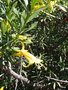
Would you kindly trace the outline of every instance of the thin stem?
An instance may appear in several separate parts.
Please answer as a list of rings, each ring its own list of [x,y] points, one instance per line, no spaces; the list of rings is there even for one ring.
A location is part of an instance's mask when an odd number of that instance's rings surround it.
[[[61,80],[49,77],[50,76],[45,76],[45,78],[52,80],[63,83],[68,83],[68,81],[66,80]]]

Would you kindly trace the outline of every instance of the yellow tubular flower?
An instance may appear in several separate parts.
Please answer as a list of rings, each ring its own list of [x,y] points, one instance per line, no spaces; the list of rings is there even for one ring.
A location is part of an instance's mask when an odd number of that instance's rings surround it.
[[[9,22],[7,21],[6,20],[7,32],[9,32],[11,27]]]
[[[17,38],[22,40],[27,39],[27,37],[23,35],[17,35]]]
[[[18,53],[14,53],[13,56],[19,56],[23,55],[26,59],[28,61],[28,65],[23,65],[23,67],[28,67],[33,64],[35,63],[36,64],[42,64],[40,63],[44,61],[43,60],[37,59],[35,56],[28,52],[29,51],[24,49],[25,47],[23,42],[21,42],[22,48]]]
[[[43,7],[45,7],[45,4],[41,4],[43,5],[35,5],[33,11],[35,11],[40,8]]]
[[[0,89],[0,90],[4,90],[4,86],[3,85]]]
[[[17,39],[24,40],[25,40],[26,43],[32,43],[31,39],[24,35],[17,35]]]
[[[48,3],[49,6],[51,11],[55,10],[54,9],[54,5],[56,4],[56,1],[53,1],[49,0]]]
[[[39,0],[39,3],[42,3],[43,1],[44,0]]]

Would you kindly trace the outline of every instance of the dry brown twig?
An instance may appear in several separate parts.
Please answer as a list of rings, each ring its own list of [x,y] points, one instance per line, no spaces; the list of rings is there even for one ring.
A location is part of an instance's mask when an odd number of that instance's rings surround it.
[[[4,71],[8,74],[21,81],[22,81],[30,86],[34,87],[35,88],[41,88],[42,90],[42,88],[46,89],[48,87],[46,85],[42,85],[38,83],[33,83],[29,80],[27,80],[29,79],[23,76],[18,74],[11,69],[5,66],[0,66],[0,69]],[[46,76],[45,77],[45,78],[59,82],[64,83],[68,83],[68,81],[62,80],[60,80]]]

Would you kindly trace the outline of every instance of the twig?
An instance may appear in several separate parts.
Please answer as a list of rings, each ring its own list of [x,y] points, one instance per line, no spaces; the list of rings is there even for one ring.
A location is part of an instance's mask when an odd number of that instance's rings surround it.
[[[59,18],[49,13],[42,11],[44,13],[49,16],[53,18],[59,19]]]
[[[40,90],[45,89],[47,89],[48,86],[44,85],[46,84],[42,85],[38,83],[33,83],[29,80],[27,80],[29,79],[24,77],[24,76],[18,74],[11,69],[8,68],[4,66],[0,66],[0,69],[3,70],[8,74],[19,80],[24,82],[30,86],[34,87],[35,88],[42,89]],[[66,80],[60,80],[46,76],[45,77],[45,78],[50,79],[55,81],[64,83],[68,83],[68,81]]]
[[[18,79],[16,79],[15,88],[15,90],[17,89],[18,83]]]
[[[29,80],[27,80],[29,79],[24,77],[24,76],[18,74],[11,69],[8,68],[4,66],[0,66],[0,69],[4,71],[8,74],[19,80],[24,82],[30,86],[32,86],[32,87],[40,89],[41,88],[42,90],[42,88],[46,89],[48,87],[46,85],[42,85],[37,83],[33,83]]]
[[[4,66],[0,66],[0,70],[1,69],[7,73],[8,74],[9,74],[15,78],[23,81],[28,84],[31,82],[26,78],[23,76],[18,74],[11,69],[8,68]]]
[[[50,76],[45,76],[46,78],[52,80],[63,83],[68,83],[68,81],[66,80],[59,80],[54,78],[48,77]]]

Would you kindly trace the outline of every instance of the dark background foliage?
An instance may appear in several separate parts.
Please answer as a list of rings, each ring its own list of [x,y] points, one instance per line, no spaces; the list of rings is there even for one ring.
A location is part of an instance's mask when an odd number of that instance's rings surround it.
[[[0,28],[0,38],[1,36],[0,43],[0,50],[4,55],[2,56],[1,54],[0,59],[0,65],[4,64],[3,63],[7,66],[9,66],[8,63],[11,62],[12,66],[12,68],[15,72],[20,73],[26,77],[32,82],[34,83],[38,83],[46,86],[46,90],[50,90],[53,89],[58,90],[66,90],[68,84],[67,83],[63,83],[60,81],[59,82],[55,80],[50,79],[50,78],[54,78],[58,80],[64,80],[68,80],[68,7],[66,8],[66,12],[59,8],[55,8],[55,10],[54,11],[50,13],[39,10],[41,11],[36,15],[36,12],[34,15],[32,19],[30,20],[29,21],[30,16],[34,13],[31,13],[31,5],[30,1],[32,0],[28,0],[28,4],[26,7],[24,0],[5,0],[1,0],[0,3]],[[11,47],[16,46],[17,42],[19,42],[18,40],[14,40],[12,37],[13,34],[19,34],[27,36],[31,36],[32,40],[32,43],[30,44],[29,45],[26,41],[25,43],[27,47],[26,48],[32,53],[36,56],[40,58],[41,57],[43,61],[44,59],[44,64],[47,69],[48,70],[44,70],[44,68],[37,68],[37,66],[33,65],[27,68],[22,68],[22,71],[21,68],[21,63],[19,62],[23,56],[21,57],[12,57],[11,54],[13,52]],[[38,89],[37,88],[34,88],[21,81],[18,80],[7,74],[3,71],[1,71],[0,74],[4,73],[2,77],[0,77],[0,87],[3,86],[5,86],[5,90],[36,90]],[[58,4],[65,6],[67,6],[68,5],[66,0],[57,0],[59,1]],[[6,28],[7,24],[3,23],[8,21],[10,25],[7,26]],[[44,87],[43,89],[39,89],[38,90],[44,90],[45,90]],[[46,77],[46,76],[50,77],[49,79],[47,78]],[[2,22],[3,21],[1,19],[6,20]],[[39,11],[38,9],[37,13]],[[44,1],[45,3],[45,0]],[[29,40],[29,37],[28,38]]]

